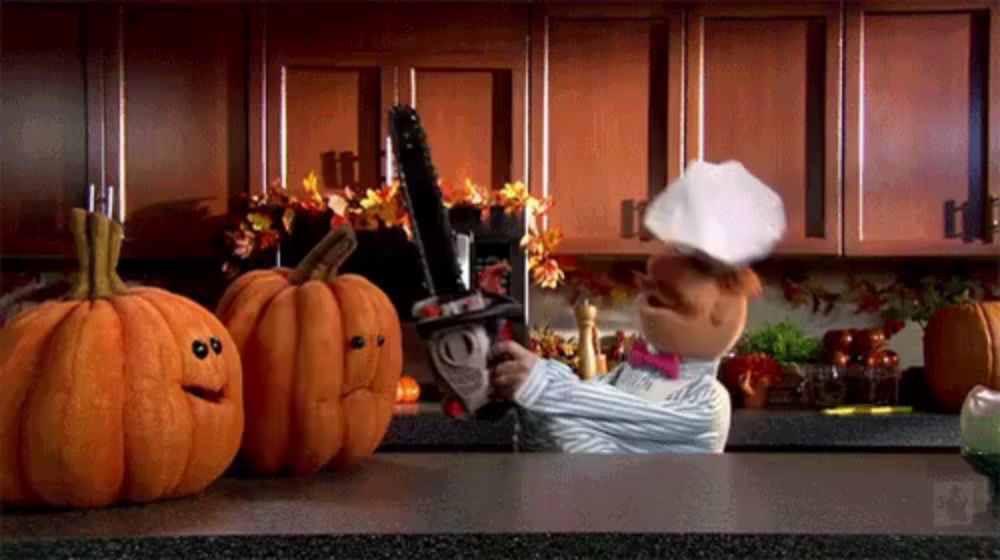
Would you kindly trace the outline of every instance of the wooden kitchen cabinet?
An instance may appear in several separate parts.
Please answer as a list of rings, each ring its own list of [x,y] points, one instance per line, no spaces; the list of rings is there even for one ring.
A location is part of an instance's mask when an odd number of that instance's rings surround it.
[[[73,254],[68,231],[70,210],[85,203],[86,184],[99,181],[100,164],[96,153],[88,153],[88,131],[93,125],[87,104],[95,98],[94,84],[88,82],[89,46],[93,39],[90,16],[93,8],[76,4],[10,4],[0,7],[0,68],[2,72],[0,124],[0,252],[5,256],[67,256]]]
[[[659,5],[600,7],[551,5],[537,10],[532,30],[532,190],[555,199],[547,226],[560,228],[565,236],[559,252],[587,255],[640,253],[650,250],[641,233],[642,205],[682,171],[683,14]]]
[[[736,160],[782,196],[788,223],[787,234],[775,252],[801,254],[838,254],[841,250],[840,160],[842,64],[840,44],[841,14],[838,3],[770,6],[707,6],[693,8],[688,15],[687,79],[687,161],[702,160],[714,162]]]
[[[385,140],[388,135],[387,113],[397,101],[416,106],[426,129],[440,178],[454,185],[469,178],[481,185],[501,187],[503,182],[524,177],[526,62],[529,15],[528,6],[432,4],[308,4],[268,7],[267,132],[262,142],[266,149],[265,175],[269,180],[280,178],[292,193],[300,194],[302,178],[315,170],[325,191],[350,186],[366,188],[379,185],[386,177]]]
[[[847,255],[926,255],[931,256],[1000,255],[1000,245],[990,240],[997,209],[991,203],[1000,188],[1000,63],[1000,11],[995,2],[958,2],[931,4],[849,2],[847,6],[846,46],[847,56],[845,186],[845,249]]]
[[[3,139],[2,198],[3,256],[72,256],[68,225],[69,209],[86,205],[89,184],[94,185],[96,206],[110,190],[114,191],[114,217],[125,224],[124,257],[218,257],[225,216],[247,186],[247,9],[238,6],[160,5],[10,5],[3,6]]]
[[[400,54],[400,98],[417,109],[428,135],[435,163],[441,179],[453,185],[461,184],[470,179],[479,185],[498,189],[511,180],[528,181],[526,149],[528,145],[527,131],[528,43],[530,28],[530,10],[528,6],[494,4],[477,6],[443,5],[415,10],[407,16],[408,24],[400,27],[396,35]]]
[[[109,167],[117,175],[115,183],[121,185],[118,216],[124,219],[126,238],[124,253],[126,257],[218,257],[224,223],[247,188],[248,160],[247,91],[248,9],[237,5],[205,6],[189,5],[125,5],[119,12],[119,52],[111,71],[119,88],[108,91],[114,102],[109,103],[108,136]]]

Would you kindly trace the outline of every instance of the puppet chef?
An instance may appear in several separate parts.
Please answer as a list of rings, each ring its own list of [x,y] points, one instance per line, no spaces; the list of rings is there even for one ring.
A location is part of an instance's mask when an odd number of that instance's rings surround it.
[[[760,293],[760,283],[749,264],[766,257],[785,233],[785,215],[780,197],[737,162],[717,164],[695,161],[648,206],[644,224],[665,246],[647,261],[647,271],[637,303],[642,338],[633,345],[628,361],[605,375],[584,382],[559,361],[541,359],[516,343],[504,342],[493,348],[494,355],[508,357],[491,371],[495,393],[518,404],[518,450],[590,453],[695,452],[723,452],[732,418],[729,394],[716,377],[720,359],[735,345],[746,324],[748,300]]]

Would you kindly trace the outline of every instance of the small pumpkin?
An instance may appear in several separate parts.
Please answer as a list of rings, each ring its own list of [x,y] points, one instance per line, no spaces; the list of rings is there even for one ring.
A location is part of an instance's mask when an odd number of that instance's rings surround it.
[[[966,396],[977,384],[1000,391],[1000,300],[979,303],[954,305],[939,309],[928,322],[924,337],[925,376],[929,387],[942,411],[956,412],[960,410]]]
[[[401,322],[389,297],[361,275],[339,274],[339,268],[357,246],[353,231],[346,227],[332,230],[294,269],[279,268],[249,272],[236,279],[221,299],[217,313],[229,329],[243,358],[246,424],[238,462],[250,473],[269,475],[282,473],[311,474],[328,465],[340,468],[355,466],[373,453],[388,428],[402,366]]]
[[[411,376],[401,376],[397,384],[396,393],[396,403],[405,404],[415,403],[419,401],[421,390],[419,383]]]
[[[47,302],[22,312],[0,334],[0,496],[5,505],[95,507],[121,502],[144,502],[199,492],[223,473],[238,451],[243,424],[240,357],[225,328],[210,312],[184,297],[154,288],[128,288],[115,272],[122,241],[122,227],[102,215],[73,210],[72,221],[80,268],[69,300]]]

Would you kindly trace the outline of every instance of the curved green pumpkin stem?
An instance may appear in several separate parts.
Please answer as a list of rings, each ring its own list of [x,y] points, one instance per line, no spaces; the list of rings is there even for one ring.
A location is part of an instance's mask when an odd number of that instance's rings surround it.
[[[289,282],[298,285],[310,280],[316,280],[331,281],[338,275],[339,269],[357,247],[357,241],[353,229],[348,226],[342,226],[330,231],[303,259],[300,263],[289,275]]]
[[[123,236],[121,225],[113,222],[106,216],[99,213],[87,212],[81,209],[73,209],[71,217],[71,227],[76,247],[79,268],[70,295],[71,299],[94,299],[107,298],[127,290],[127,286],[117,274],[116,269],[120,255]]]

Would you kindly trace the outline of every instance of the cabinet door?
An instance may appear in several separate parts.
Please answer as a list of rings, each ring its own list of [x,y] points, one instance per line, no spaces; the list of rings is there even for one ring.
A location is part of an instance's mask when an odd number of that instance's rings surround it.
[[[560,252],[581,254],[622,254],[647,252],[649,248],[640,235],[641,205],[681,172],[682,23],[681,15],[653,6],[622,8],[592,8],[585,6],[551,7],[536,20],[532,34],[532,131],[533,150],[532,189],[555,199],[547,225],[560,228],[565,235]]]
[[[300,193],[302,177],[315,170],[325,190],[348,186],[373,187],[385,180],[386,115],[394,103],[403,102],[416,106],[427,129],[437,167],[443,179],[456,184],[470,178],[483,185],[495,186],[512,178],[523,178],[524,152],[524,94],[527,80],[525,39],[529,20],[526,6],[488,6],[385,4],[311,4],[268,7],[267,176],[280,179],[292,193]]]
[[[87,182],[93,182],[88,157],[88,100],[87,59],[88,15],[85,7],[78,5],[9,4],[1,7],[0,52],[3,79],[0,83],[0,237],[0,251],[5,256],[69,256],[72,252],[68,227],[70,210],[85,203]]]
[[[408,6],[407,25],[393,29],[394,43],[399,46],[401,98],[418,110],[428,135],[436,167],[442,180],[454,185],[470,180],[480,185],[498,189],[511,180],[527,181],[525,150],[527,143],[526,109],[528,38],[530,23],[529,8],[516,5],[436,5],[438,6]]]
[[[386,114],[396,97],[396,75],[391,44],[382,38],[384,21],[380,14],[392,12],[390,7],[358,4],[304,4],[267,7],[267,74],[266,133],[263,141],[266,151],[266,181],[256,181],[252,188],[257,191],[276,179],[298,197],[302,195],[302,180],[311,172],[315,172],[324,191],[350,186],[362,189],[376,187],[384,182],[383,129]]]
[[[845,217],[846,253],[853,255],[998,255],[1000,248],[989,241],[992,217],[988,202],[990,188],[997,189],[1000,179],[1000,101],[1000,16],[990,2],[968,3],[941,2],[936,10],[924,4],[885,6],[881,4],[851,3],[847,9],[847,67]]]
[[[106,125],[108,169],[113,170],[107,182],[117,188],[116,214],[124,220],[126,235],[124,255],[143,257],[218,257],[224,225],[233,206],[247,189],[248,136],[247,131],[247,9],[235,5],[211,6],[130,5],[121,9],[117,58],[108,68],[119,90],[109,92],[112,102]]]
[[[840,11],[837,3],[802,6],[708,7],[693,10],[689,17],[687,97],[688,101],[687,160],[739,161],[753,174],[777,191],[783,199],[788,225],[786,237],[775,251],[780,253],[833,254],[840,253],[840,126],[841,88]]]

